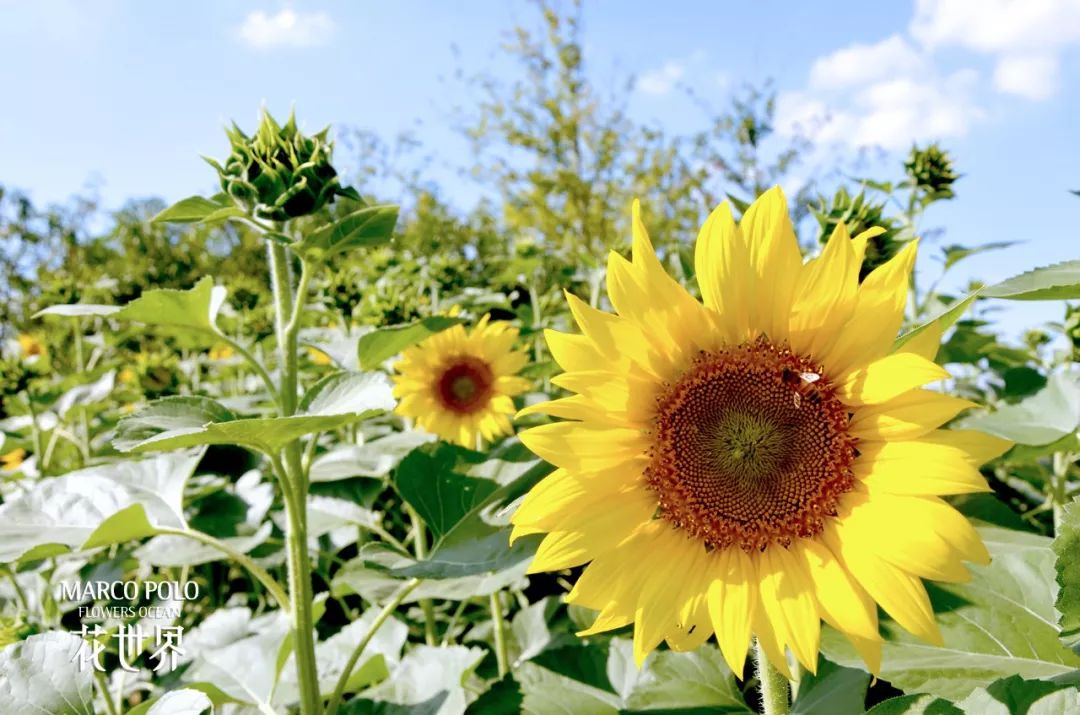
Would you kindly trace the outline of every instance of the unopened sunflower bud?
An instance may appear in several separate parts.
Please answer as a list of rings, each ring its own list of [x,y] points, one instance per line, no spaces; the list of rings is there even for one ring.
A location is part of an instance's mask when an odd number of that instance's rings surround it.
[[[820,206],[811,209],[820,226],[819,240],[824,245],[838,224],[843,223],[853,238],[869,228],[882,227],[884,232],[869,239],[860,273],[860,281],[873,270],[893,257],[903,245],[903,241],[898,240],[901,228],[896,219],[884,215],[885,204],[872,201],[862,192],[853,196],[842,186],[829,201],[823,196],[819,198]]]
[[[914,145],[905,164],[905,170],[909,177],[918,189],[937,199],[953,198],[954,194],[952,185],[959,177],[954,170],[951,157],[935,143],[921,149]]]
[[[332,202],[337,195],[353,195],[350,191],[343,189],[336,171],[331,164],[333,144],[328,138],[328,128],[309,137],[298,131],[293,113],[284,125],[279,125],[268,112],[264,111],[258,130],[250,138],[235,124],[227,132],[231,145],[231,152],[223,165],[212,159],[206,159],[218,170],[222,189],[239,204],[259,218],[274,221],[284,221],[313,213]]]

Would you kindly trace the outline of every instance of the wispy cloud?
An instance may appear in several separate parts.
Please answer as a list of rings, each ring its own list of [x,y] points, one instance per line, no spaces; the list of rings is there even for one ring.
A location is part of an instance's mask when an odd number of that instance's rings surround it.
[[[636,89],[646,94],[663,96],[671,92],[685,75],[686,67],[684,63],[672,60],[658,68],[644,72],[637,80]]]
[[[238,30],[238,37],[244,44],[257,49],[270,49],[280,47],[309,47],[325,44],[335,32],[334,22],[327,13],[319,12],[302,13],[289,8],[285,8],[272,15],[260,10],[253,11],[247,15]]]

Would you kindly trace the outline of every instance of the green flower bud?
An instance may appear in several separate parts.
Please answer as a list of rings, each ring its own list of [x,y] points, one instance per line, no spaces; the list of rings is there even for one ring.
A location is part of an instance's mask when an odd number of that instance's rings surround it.
[[[264,111],[257,131],[250,138],[235,124],[226,131],[231,143],[231,152],[223,165],[211,159],[206,159],[218,171],[222,189],[240,205],[259,218],[274,221],[284,221],[313,213],[330,203],[339,195],[354,196],[356,192],[342,187],[336,171],[331,163],[333,144],[328,138],[328,128],[308,137],[299,131],[292,112],[284,126],[279,125],[268,112]]]
[[[954,170],[951,157],[935,143],[921,149],[914,145],[904,166],[908,176],[917,188],[936,199],[949,199],[955,196],[951,185],[960,177]]]
[[[820,207],[810,207],[820,226],[819,242],[825,244],[838,224],[843,222],[852,238],[869,229],[877,226],[885,229],[884,233],[869,239],[859,277],[860,281],[876,268],[895,256],[904,243],[899,238],[901,227],[898,221],[884,214],[886,204],[869,200],[863,191],[853,197],[846,188],[840,187],[830,202],[823,196],[819,197]]]

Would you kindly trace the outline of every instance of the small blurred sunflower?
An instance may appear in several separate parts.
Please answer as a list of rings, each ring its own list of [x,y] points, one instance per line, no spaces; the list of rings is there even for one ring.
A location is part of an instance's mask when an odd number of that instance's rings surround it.
[[[565,372],[552,381],[576,395],[530,407],[520,414],[542,412],[565,420],[523,431],[522,442],[559,468],[531,491],[513,517],[514,536],[546,532],[530,571],[556,571],[587,564],[567,600],[600,613],[585,635],[633,624],[634,650],[638,664],[664,639],[675,650],[694,649],[714,633],[732,671],[741,675],[752,634],[774,667],[790,677],[786,648],[810,671],[816,670],[822,619],[846,635],[874,673],[880,670],[879,604],[900,625],[928,642],[942,643],[922,578],[960,582],[970,577],[962,562],[988,563],[988,553],[972,525],[940,496],[989,490],[976,467],[1006,449],[1007,442],[975,432],[937,429],[972,403],[922,388],[949,375],[932,361],[939,335],[929,330],[894,353],[915,256],[914,241],[859,283],[859,270],[871,229],[851,239],[841,221],[819,257],[803,264],[783,193],[776,187],[755,201],[737,226],[726,203],[713,212],[698,235],[695,262],[704,305],[664,272],[633,204],[633,260],[610,254],[606,287],[616,314],[601,312],[568,294],[569,307],[583,334],[547,331],[547,344]]]
[[[32,362],[44,357],[47,353],[45,346],[41,341],[32,335],[24,334],[19,334],[17,339],[23,359]]]
[[[419,426],[443,439],[468,448],[475,448],[479,437],[489,441],[514,432],[509,418],[515,412],[512,397],[528,389],[530,382],[516,375],[527,361],[526,353],[512,349],[519,331],[503,322],[491,323],[485,315],[470,333],[461,325],[453,326],[405,350],[396,366],[394,394],[400,401],[396,411],[401,415],[414,418]]]

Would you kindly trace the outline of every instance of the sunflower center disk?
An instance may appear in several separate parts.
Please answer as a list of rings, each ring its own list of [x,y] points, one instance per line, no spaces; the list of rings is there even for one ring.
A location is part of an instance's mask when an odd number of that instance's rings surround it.
[[[847,432],[849,414],[815,364],[784,347],[761,341],[700,355],[679,381],[669,386],[658,400],[647,481],[659,499],[661,516],[716,549],[737,545],[749,551],[820,533],[826,517],[834,515],[839,497],[854,486],[851,465],[855,455],[855,440]]]
[[[483,361],[467,356],[461,356],[448,363],[439,376],[436,386],[436,390],[439,400],[447,409],[462,414],[468,414],[484,407],[492,395],[494,378],[490,367]]]

